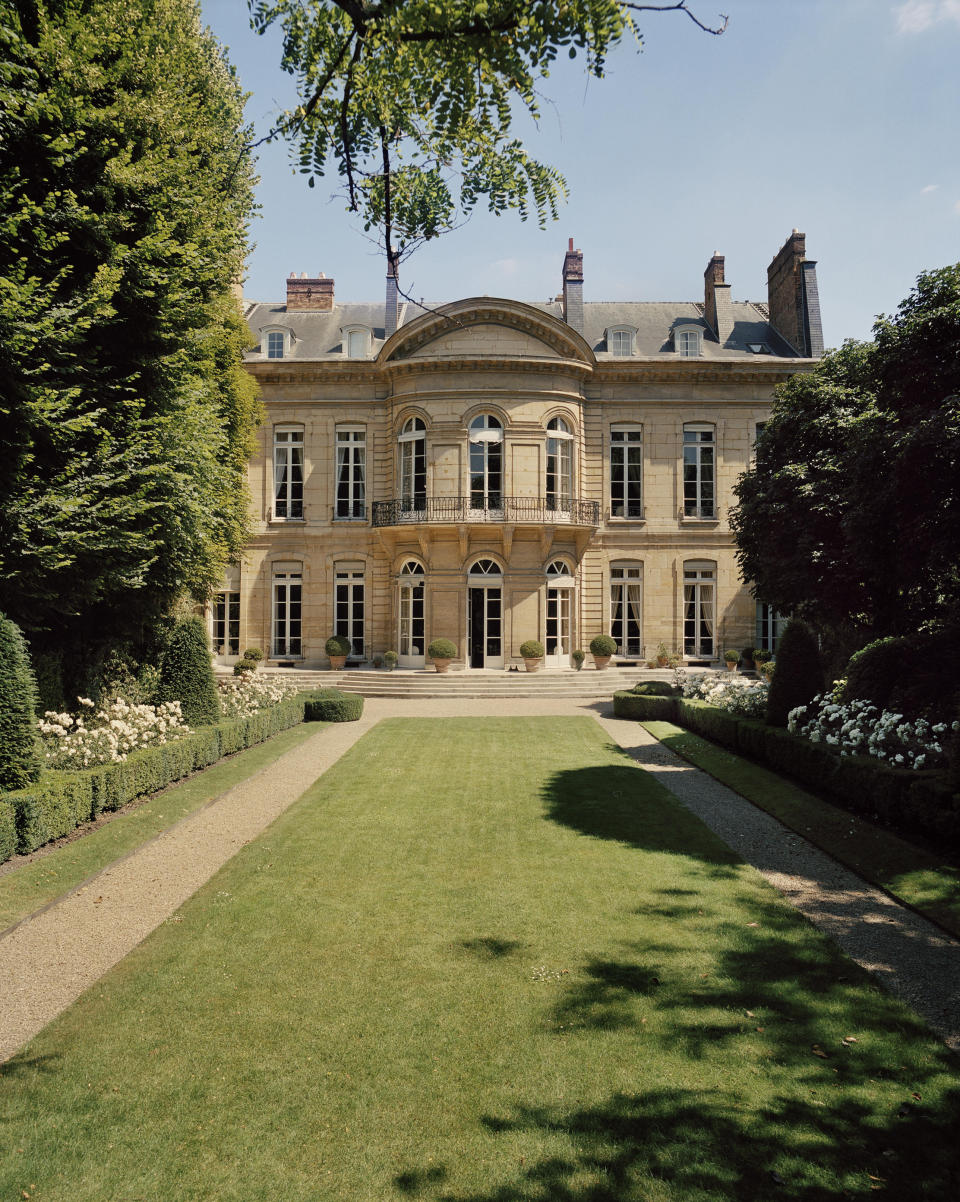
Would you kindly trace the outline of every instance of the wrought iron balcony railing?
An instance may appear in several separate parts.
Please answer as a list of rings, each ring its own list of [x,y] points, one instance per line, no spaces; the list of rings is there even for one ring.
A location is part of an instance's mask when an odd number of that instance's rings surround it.
[[[397,499],[372,503],[372,525],[378,527],[425,523],[495,523],[566,524],[578,526],[598,526],[600,519],[599,502],[559,498],[513,497],[488,496],[485,503],[471,497],[444,497],[416,498],[412,501]]]

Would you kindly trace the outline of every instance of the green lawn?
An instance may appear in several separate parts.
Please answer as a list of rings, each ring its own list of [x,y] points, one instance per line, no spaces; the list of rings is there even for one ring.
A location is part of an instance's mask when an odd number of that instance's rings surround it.
[[[899,1202],[957,1197],[958,1065],[917,1019],[878,990],[658,785],[609,744],[591,718],[384,721],[162,927],[0,1072],[0,1200],[28,1195],[65,1202],[205,1199],[358,1202],[770,1202],[872,1197],[877,1186]]]
[[[318,732],[327,724],[305,723],[288,729],[266,741],[227,758],[182,782],[120,812],[103,825],[19,865],[11,864],[0,876],[0,932],[57,898],[112,862],[143,844],[253,774],[266,768],[282,755]]]
[[[955,936],[960,937],[960,869],[941,854],[928,851],[845,810],[820,799],[785,778],[673,724],[653,721],[641,724],[663,744],[815,844],[867,880],[934,921]]]

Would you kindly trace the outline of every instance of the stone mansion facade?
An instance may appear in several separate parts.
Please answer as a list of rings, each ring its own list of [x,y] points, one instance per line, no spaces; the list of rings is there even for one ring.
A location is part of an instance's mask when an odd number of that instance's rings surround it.
[[[402,667],[422,667],[432,638],[450,638],[465,668],[500,669],[520,662],[520,644],[534,637],[546,646],[546,666],[563,667],[600,632],[614,636],[621,660],[645,661],[661,642],[691,662],[716,662],[727,646],[770,645],[777,622],[740,578],[726,516],[776,385],[813,364],[823,351],[815,263],[806,258],[804,234],[794,231],[769,265],[767,303],[733,302],[719,254],[706,267],[703,303],[593,302],[584,299],[583,256],[571,243],[563,264],[561,295],[545,304],[478,296],[426,308],[403,303],[389,275],[384,304],[341,304],[331,279],[290,275],[285,304],[247,303],[245,314],[256,342],[246,366],[261,386],[267,417],[248,473],[255,530],[242,562],[233,569],[209,609],[213,640],[221,662],[230,662],[248,646],[261,646],[269,662],[323,667],[327,636],[345,634],[360,664],[395,649]]]

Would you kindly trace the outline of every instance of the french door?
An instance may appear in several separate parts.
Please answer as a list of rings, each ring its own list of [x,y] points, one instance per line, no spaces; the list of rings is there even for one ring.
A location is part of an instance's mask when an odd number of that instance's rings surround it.
[[[562,667],[568,666],[571,649],[571,602],[572,590],[568,587],[548,587],[546,602],[546,633],[545,646],[546,660],[551,666]]]
[[[504,664],[502,645],[502,591],[500,587],[485,586],[481,587],[470,587],[468,591],[468,628],[469,662],[471,668],[502,668]]]
[[[414,561],[408,561],[400,572],[398,630],[399,635],[398,660],[400,666],[407,668],[424,667],[425,657],[424,568]]]

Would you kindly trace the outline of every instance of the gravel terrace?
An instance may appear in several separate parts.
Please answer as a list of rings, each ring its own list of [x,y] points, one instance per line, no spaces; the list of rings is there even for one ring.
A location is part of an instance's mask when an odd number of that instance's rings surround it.
[[[582,715],[595,717],[611,738],[663,784],[859,964],[871,971],[885,988],[909,1004],[952,1049],[960,1052],[960,943],[865,882],[754,806],[667,750],[635,722],[611,718],[612,704],[529,697],[515,699],[399,700],[368,698],[360,722],[331,725],[213,802],[108,867],[81,886],[0,936],[0,1060],[6,1060],[165,920],[245,844],[254,839],[367,731],[383,717]]]

